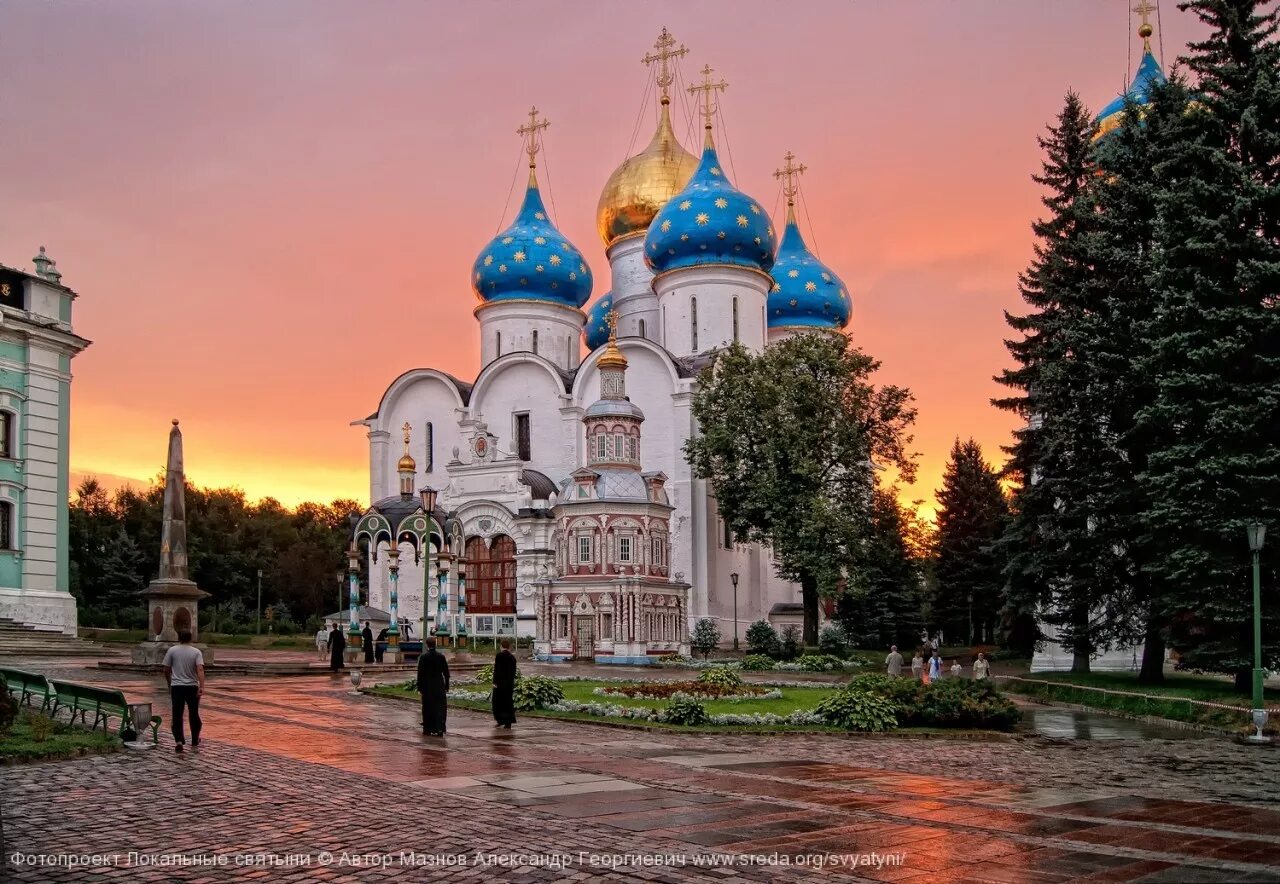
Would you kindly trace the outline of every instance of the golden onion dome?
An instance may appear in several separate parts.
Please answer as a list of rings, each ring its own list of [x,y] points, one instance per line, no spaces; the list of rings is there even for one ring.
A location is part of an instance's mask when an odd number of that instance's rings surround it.
[[[402,456],[398,462],[397,470],[400,472],[416,472],[416,461],[407,453]]]
[[[607,248],[622,237],[644,232],[662,207],[686,185],[698,165],[698,158],[686,150],[677,139],[671,125],[668,101],[664,96],[661,103],[658,126],[648,146],[638,154],[627,159],[614,171],[606,183],[599,200],[597,213],[599,234]]]

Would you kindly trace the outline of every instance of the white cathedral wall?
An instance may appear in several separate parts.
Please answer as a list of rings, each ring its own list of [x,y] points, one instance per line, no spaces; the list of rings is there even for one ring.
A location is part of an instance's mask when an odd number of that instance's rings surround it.
[[[407,378],[386,402],[370,430],[371,453],[371,502],[399,492],[397,464],[403,454],[402,427],[407,421],[411,427],[410,453],[417,464],[416,487],[431,485],[439,490],[448,481],[445,468],[454,447],[463,445],[458,422],[458,397],[450,384],[433,374],[424,374],[420,376]],[[431,457],[428,458],[426,425],[432,423]]]
[[[613,305],[619,316],[619,335],[625,337],[643,337],[661,345],[662,337],[657,298],[652,289],[653,274],[644,261],[644,235],[634,235],[615,242],[608,251],[612,282]]]
[[[560,377],[552,373],[545,364],[537,364],[530,353],[528,358],[495,365],[477,384],[470,403],[473,418],[486,424],[490,433],[497,437],[497,448],[503,455],[516,452],[515,414],[528,413],[530,420],[531,466],[558,483],[577,466],[574,439],[567,436],[561,408],[569,403]]]
[[[761,272],[731,266],[716,265],[686,268],[660,275],[654,279],[654,288],[657,293],[663,344],[676,357],[709,351],[736,341],[755,351],[762,350],[766,342],[765,308],[767,292],[772,280]],[[694,341],[695,311],[697,334]]]
[[[585,318],[581,310],[544,301],[529,300],[493,301],[476,309],[476,314],[480,324],[481,346],[481,365],[486,366],[501,356],[516,352],[536,353],[561,368],[572,371],[581,360],[581,333]]]

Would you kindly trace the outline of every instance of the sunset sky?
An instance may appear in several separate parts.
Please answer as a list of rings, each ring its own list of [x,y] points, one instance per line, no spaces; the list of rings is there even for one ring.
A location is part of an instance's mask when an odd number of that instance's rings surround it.
[[[1016,276],[1031,255],[1030,221],[1040,212],[1036,139],[1071,87],[1096,109],[1122,90],[1141,50],[1127,0],[735,2],[427,2],[423,0],[114,0],[0,5],[4,88],[0,90],[0,263],[26,268],[43,243],[77,293],[75,327],[95,343],[73,362],[72,473],[146,481],[162,467],[170,418],[182,418],[189,478],[199,485],[233,485],[286,502],[368,496],[367,440],[350,422],[370,414],[388,383],[408,368],[431,365],[470,378],[480,356],[468,272],[477,252],[497,230],[521,155],[516,129],[535,102],[549,119],[543,180],[559,228],[587,254],[597,279],[593,298],[608,288],[608,268],[595,227],[596,200],[608,175],[652,130],[652,100],[633,142],[647,75],[640,61],[664,24],[691,50],[683,63],[686,80],[708,62],[731,83],[722,103],[733,182],[768,207],[777,204],[776,168],[789,148],[810,168],[803,183],[813,246],[848,282],[854,302],[851,338],[884,363],[879,380],[909,386],[918,398],[919,481],[903,497],[932,499],[954,436],[975,437],[996,464],[1015,420],[990,407],[994,374],[1007,364],[1003,308],[1017,308]],[[1162,8],[1166,70],[1198,26],[1167,0]],[[675,126],[688,148],[697,146],[680,118]]]

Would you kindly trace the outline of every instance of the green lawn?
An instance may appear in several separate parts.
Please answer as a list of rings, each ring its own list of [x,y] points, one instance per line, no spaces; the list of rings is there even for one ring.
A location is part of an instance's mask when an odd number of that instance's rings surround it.
[[[782,716],[799,709],[812,709],[824,697],[832,692],[832,688],[786,687],[779,689],[784,696],[774,699],[757,699],[734,702],[723,700],[700,700],[702,704],[710,715],[733,713],[744,714],[771,712]],[[617,683],[587,681],[566,681],[560,683],[567,699],[580,702],[602,702],[627,707],[664,708],[668,700],[650,700],[634,699],[623,696],[604,696],[593,693],[594,688],[613,686]]]
[[[11,729],[6,733],[0,735],[0,764],[8,764],[79,757],[88,754],[98,754],[117,751],[122,745],[121,741],[114,735],[99,730],[93,731],[59,722],[54,722],[52,732],[42,741],[38,740],[31,720],[34,713],[23,709]]]

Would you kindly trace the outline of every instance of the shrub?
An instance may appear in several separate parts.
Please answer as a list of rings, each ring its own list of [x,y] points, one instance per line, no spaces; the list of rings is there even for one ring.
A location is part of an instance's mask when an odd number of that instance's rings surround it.
[[[31,732],[33,742],[44,743],[57,729],[57,723],[49,716],[39,713],[30,713],[27,719]]]
[[[799,654],[801,646],[801,628],[793,623],[783,629],[781,634],[780,655],[783,660],[792,660]]]
[[[751,654],[744,658],[741,663],[741,669],[745,671],[766,671],[774,668],[774,661],[771,657],[760,654]]]
[[[0,734],[7,733],[11,728],[16,718],[18,707],[17,701],[10,694],[4,679],[0,676]]]
[[[865,692],[881,697],[892,702],[897,710],[900,723],[904,720],[907,711],[918,705],[918,696],[923,686],[912,678],[893,677],[880,673],[867,673],[853,677],[846,687],[846,690]]]
[[[532,676],[520,679],[515,683],[514,696],[514,703],[517,710],[527,711],[544,708],[565,699],[563,690],[555,680],[541,676]]]
[[[977,681],[965,679],[945,679],[933,682],[920,691],[916,705],[907,711],[906,721],[900,718],[901,723],[935,727],[984,728],[1011,730],[1021,718],[1021,712],[989,680]]]
[[[723,666],[717,666],[702,671],[698,677],[698,681],[705,684],[727,687],[737,687],[743,684],[742,678],[733,670]]]
[[[806,654],[796,661],[801,671],[814,672],[828,671],[842,668],[843,662],[841,658],[826,654],[814,655]]]
[[[839,624],[830,623],[823,627],[819,635],[818,647],[821,653],[844,659],[850,650],[848,638],[844,630]]]
[[[494,673],[494,665],[491,663],[483,666],[476,672],[474,679],[477,684],[492,684]]]
[[[693,631],[690,644],[693,650],[703,653],[704,659],[708,657],[710,652],[718,647],[721,637],[719,629],[714,620],[705,618],[698,620]]]
[[[849,730],[878,732],[892,729],[897,723],[893,702],[868,692],[855,690],[843,689],[825,698],[815,707],[815,711],[826,723]]]
[[[594,689],[593,693],[598,693],[604,696],[626,696],[634,698],[655,699],[669,699],[681,694],[704,699],[715,699],[739,697],[762,697],[770,692],[766,688],[741,684],[731,685],[698,681],[680,681],[678,682],[639,682],[609,685]]]
[[[756,621],[749,626],[745,636],[748,650],[751,655],[775,657],[780,653],[780,640],[776,631],[770,623],[763,619]]]
[[[681,725],[703,725],[709,723],[710,717],[702,703],[692,699],[676,699],[669,703],[665,709],[664,720],[669,723]]]

